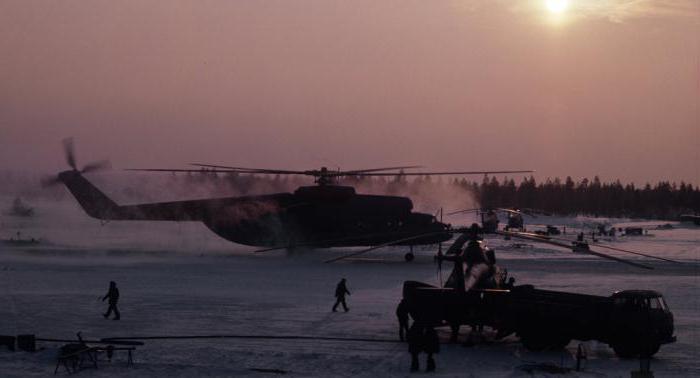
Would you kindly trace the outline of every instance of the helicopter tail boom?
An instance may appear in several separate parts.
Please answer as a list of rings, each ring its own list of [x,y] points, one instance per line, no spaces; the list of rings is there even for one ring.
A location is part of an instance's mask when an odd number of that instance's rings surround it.
[[[68,189],[89,216],[103,220],[145,220],[168,221],[204,221],[210,218],[219,209],[223,207],[239,206],[252,200],[261,200],[256,197],[236,197],[166,202],[120,206],[111,199],[77,171],[73,170],[59,173],[59,179]]]
[[[58,177],[60,181],[64,184],[88,215],[92,217],[104,220],[111,220],[119,213],[119,206],[112,200],[75,170],[61,172]]]

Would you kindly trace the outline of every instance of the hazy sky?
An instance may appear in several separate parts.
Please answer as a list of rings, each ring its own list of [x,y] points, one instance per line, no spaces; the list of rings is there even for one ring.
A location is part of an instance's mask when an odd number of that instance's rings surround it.
[[[63,137],[75,136],[80,164],[109,157],[115,167],[180,167],[189,162],[303,169],[324,166],[354,168],[419,163],[433,169],[536,169],[538,178],[570,175],[576,179],[597,174],[603,179],[641,182],[663,180],[700,182],[700,0],[568,0],[477,1],[292,0],[94,1],[0,0],[0,168],[65,169],[60,144]]]

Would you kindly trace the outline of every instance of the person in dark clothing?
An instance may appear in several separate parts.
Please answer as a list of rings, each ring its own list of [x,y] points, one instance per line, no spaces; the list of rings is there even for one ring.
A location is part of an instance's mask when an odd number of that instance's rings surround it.
[[[423,327],[414,321],[414,322],[407,332],[408,348],[409,352],[411,355],[411,364],[410,371],[414,372],[419,370],[419,365],[418,354],[422,351]]]
[[[419,363],[418,356],[420,352],[424,352],[427,354],[426,365],[426,371],[429,372],[435,371],[436,365],[432,354],[439,353],[439,340],[434,328],[422,325],[415,321],[409,329],[408,334],[409,353],[411,354],[411,366],[410,371],[414,372],[419,370]]]
[[[117,305],[119,298],[119,291],[114,281],[110,281],[110,284],[108,292],[102,299],[103,303],[106,299],[110,299],[108,301],[109,306],[107,312],[103,315],[106,320],[114,310],[114,320],[120,320],[120,313],[117,307]]]
[[[346,286],[346,279],[344,278],[337,284],[335,292],[336,301],[332,309],[333,312],[336,312],[338,305],[342,304],[345,312],[349,310],[346,304],[345,295],[351,295]]]
[[[440,348],[439,341],[436,331],[433,327],[426,327],[424,334],[424,350],[427,355],[426,366],[426,372],[434,372],[436,368],[435,362],[432,354],[439,353]]]
[[[405,300],[406,299],[402,299],[398,305],[396,311],[396,315],[398,319],[399,323],[399,332],[400,340],[404,342],[404,335],[408,333],[409,327],[409,315],[408,306]]]

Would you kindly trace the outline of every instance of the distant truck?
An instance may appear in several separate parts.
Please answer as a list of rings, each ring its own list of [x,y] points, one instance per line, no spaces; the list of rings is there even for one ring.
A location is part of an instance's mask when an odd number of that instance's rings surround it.
[[[498,338],[515,333],[528,350],[561,349],[572,340],[596,340],[609,344],[619,357],[653,356],[663,344],[675,342],[673,316],[660,293],[648,290],[631,290],[616,292],[608,297],[536,289],[530,285],[517,286],[510,290],[471,290],[463,293],[450,288],[440,288],[414,281],[405,281],[403,291],[412,318],[428,326],[452,326],[453,330],[461,325],[489,326],[498,331]]]

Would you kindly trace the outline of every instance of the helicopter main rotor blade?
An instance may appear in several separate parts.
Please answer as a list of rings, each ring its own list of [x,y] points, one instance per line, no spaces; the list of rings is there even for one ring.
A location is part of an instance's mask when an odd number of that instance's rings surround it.
[[[245,173],[275,174],[291,174],[308,175],[310,171],[302,171],[286,170],[276,169],[254,168],[249,168],[228,166],[216,165],[205,164],[195,163],[191,163],[190,165],[206,168],[224,169],[228,170],[232,172]]]
[[[444,175],[465,175],[488,174],[499,174],[522,173],[531,173],[535,171],[531,170],[516,170],[514,171],[454,171],[432,172],[415,172],[379,173],[372,173],[358,174],[358,176],[421,176]]]
[[[400,166],[396,167],[392,167],[378,168],[368,169],[356,170],[344,171],[338,172],[344,175],[352,175],[360,173],[366,173],[382,171],[389,170],[405,169],[409,169],[422,168],[422,166]]]
[[[380,244],[357,252],[355,252],[338,257],[324,261],[324,263],[330,263],[352,257],[360,255],[374,250],[393,245],[429,236],[446,233],[448,231],[442,231],[438,232],[434,232],[416,235],[411,237],[396,240],[385,243]]]
[[[128,168],[124,171],[135,171],[158,172],[179,172],[202,173],[231,173],[236,171],[226,170],[217,170],[213,169],[209,170],[195,169],[169,169],[147,168]],[[251,172],[242,172],[245,173],[253,173]]]
[[[315,175],[336,176],[357,175],[355,174],[381,171],[403,169],[408,169],[421,168],[421,166],[402,166],[379,168],[344,171],[333,171],[329,170],[324,173],[319,170],[308,170],[304,171],[286,170],[275,169],[257,168],[250,168],[229,166],[194,163],[189,164],[191,165],[209,168],[224,169],[248,171],[258,173],[283,174],[292,174]]]

